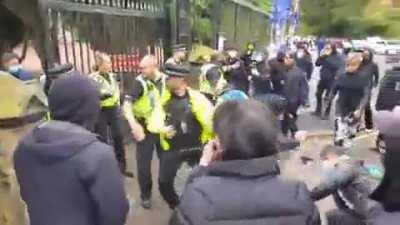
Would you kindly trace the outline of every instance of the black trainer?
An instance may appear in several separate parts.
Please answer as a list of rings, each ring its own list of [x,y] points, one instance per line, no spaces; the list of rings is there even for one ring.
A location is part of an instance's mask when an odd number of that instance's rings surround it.
[[[143,201],[142,199],[141,206],[145,209],[151,209],[152,206],[151,201],[150,199],[144,199]]]

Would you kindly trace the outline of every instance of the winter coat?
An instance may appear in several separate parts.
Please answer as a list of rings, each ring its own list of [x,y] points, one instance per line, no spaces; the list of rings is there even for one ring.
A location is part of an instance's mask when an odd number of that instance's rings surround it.
[[[234,68],[230,70],[226,71],[225,76],[226,79],[231,86],[235,89],[241,90],[242,91],[246,93],[248,93],[249,87],[249,76],[247,72],[243,61],[239,59],[235,60],[237,61],[231,63],[231,65],[235,64],[239,64],[239,68]]]
[[[279,62],[277,59],[273,59],[269,61],[269,65],[271,73],[271,79],[273,86],[273,93],[276,94],[283,94],[283,91],[286,79],[287,67],[283,62]]]
[[[287,78],[284,89],[284,95],[288,102],[288,106],[293,109],[305,104],[307,102],[309,90],[309,87],[307,82],[305,73],[299,68],[295,66],[287,72]]]
[[[307,80],[310,80],[312,76],[314,68],[314,67],[311,56],[307,55],[303,56],[305,57],[299,58],[296,57],[296,63],[298,67],[306,73]]]
[[[332,195],[337,207],[341,209],[347,210],[354,209],[353,201],[356,196],[361,196],[368,197],[372,190],[373,183],[369,180],[367,175],[363,172],[360,163],[347,161],[338,163],[333,170],[326,174],[324,180],[316,187],[312,191],[312,198],[316,201],[320,200]]]
[[[353,195],[352,202],[351,202],[354,208],[351,212],[367,225],[395,225],[399,224],[400,216],[400,211],[396,212],[387,212],[384,208],[380,203],[369,198],[361,194],[355,195],[353,191],[353,193],[346,191],[349,189],[344,189],[344,193],[347,195]],[[345,225],[354,225],[352,224],[342,224]]]
[[[370,51],[370,59],[367,61],[363,61],[361,71],[362,76],[366,79],[366,82],[368,82],[370,86],[370,88],[378,86],[379,82],[379,68],[377,64],[373,61],[373,56],[374,56],[372,51]]]
[[[208,225],[215,224],[222,225],[227,224],[231,225],[238,224],[242,225],[265,224],[305,225],[320,224],[320,217],[317,208],[310,198],[310,194],[305,184],[301,182],[287,181],[282,180],[279,176],[279,168],[277,160],[273,157],[248,160],[238,160],[219,162],[213,164],[208,167],[200,167],[190,177],[180,203],[173,215],[170,222],[171,225]]]
[[[369,84],[367,80],[363,77],[359,70],[354,73],[355,74],[344,73],[339,76],[333,87],[331,99],[338,93],[339,96],[336,103],[336,107],[337,115],[341,117],[348,116],[355,111],[361,109],[365,106],[368,101],[370,92]]]
[[[123,178],[121,174],[112,148],[100,142],[93,133],[75,124],[53,120],[38,125],[20,141],[14,156],[15,168],[22,198],[27,204],[31,225],[123,225],[129,208],[124,189]]]
[[[325,85],[329,85],[333,84],[337,76],[340,69],[344,67],[344,62],[341,56],[337,54],[331,54],[333,55],[325,56],[321,56],[317,59],[316,64],[316,66],[321,66],[320,75],[320,83]]]
[[[267,60],[265,60],[257,64],[255,69],[257,70],[258,74],[256,77],[253,73],[252,78],[253,92],[254,96],[267,94],[271,94],[273,91],[273,89],[271,81],[270,69]]]

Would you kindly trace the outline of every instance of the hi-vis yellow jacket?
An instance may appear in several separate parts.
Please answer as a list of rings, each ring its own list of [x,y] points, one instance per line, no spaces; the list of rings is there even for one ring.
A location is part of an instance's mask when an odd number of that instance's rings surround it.
[[[220,71],[220,77],[215,87],[212,87],[211,83],[210,82],[207,78],[207,71],[217,66],[213,64],[205,64],[207,65],[203,65],[201,69],[201,73],[199,77],[199,88],[200,92],[208,94],[211,94],[212,96],[216,96],[218,93],[220,91],[226,86],[227,82],[224,77],[224,74],[222,70],[218,70]]]
[[[98,72],[96,72],[89,75],[94,81],[98,84],[101,97],[102,96],[107,95],[111,96],[101,101],[101,107],[110,107],[114,106],[119,105],[120,101],[120,92],[119,85],[116,78],[116,74],[112,73],[108,73],[109,79],[107,79]]]
[[[188,88],[189,99],[190,99],[191,110],[197,120],[200,124],[202,131],[200,137],[199,137],[202,144],[206,143],[213,138],[212,122],[214,110],[213,106],[208,100],[205,96],[198,91]],[[170,92],[166,91],[162,98],[162,107],[157,107],[153,112],[150,119],[148,126],[149,131],[160,133],[160,142],[163,150],[167,151],[170,149],[170,145],[165,135],[162,130],[165,126],[166,116],[165,108],[168,104],[172,96]]]
[[[133,103],[132,108],[133,113],[136,118],[144,120],[148,130],[153,133],[159,133],[159,127],[163,124],[150,124],[149,120],[152,115],[159,113],[160,110],[162,110],[162,101],[161,103],[162,96],[165,92],[166,88],[165,87],[165,75],[162,75],[161,81],[162,83],[162,87],[161,92],[159,91],[154,83],[140,76],[135,79],[140,82],[142,86],[143,90],[143,94],[138,100]]]

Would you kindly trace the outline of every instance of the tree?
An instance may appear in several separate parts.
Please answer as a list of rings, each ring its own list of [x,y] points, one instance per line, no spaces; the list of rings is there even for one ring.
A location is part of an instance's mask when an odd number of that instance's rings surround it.
[[[398,22],[395,26],[395,21],[389,17],[389,13],[390,9],[377,0],[303,0],[301,1],[302,15],[302,30],[304,34],[312,34],[329,36],[352,37],[362,38],[366,36],[377,35],[387,36],[388,35],[392,36],[400,33],[394,30],[398,27]]]

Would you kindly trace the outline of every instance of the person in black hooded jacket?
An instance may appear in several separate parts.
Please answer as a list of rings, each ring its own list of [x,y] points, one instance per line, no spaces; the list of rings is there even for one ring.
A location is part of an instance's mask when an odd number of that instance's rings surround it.
[[[287,68],[284,62],[286,56],[285,52],[280,51],[279,53],[278,51],[276,58],[274,58],[268,61],[269,66],[270,68],[270,72],[273,91],[273,93],[279,95],[283,95],[284,87],[286,79]]]
[[[363,59],[361,71],[362,74],[369,84],[370,88],[370,92],[371,94],[373,88],[378,86],[379,82],[380,75],[379,74],[379,68],[377,64],[373,61],[373,56],[374,56],[372,51],[368,49],[367,49],[362,52]],[[369,96],[369,99],[365,109],[365,128],[371,130],[369,129],[373,129],[373,117],[371,105],[371,96]]]
[[[280,171],[276,153],[277,131],[275,118],[270,110],[261,103],[253,100],[228,101],[217,108],[214,118],[214,130],[217,138],[207,144],[203,151],[203,155],[200,161],[200,165],[190,176],[181,200],[180,205],[176,208],[169,225],[212,225],[239,224],[243,225],[264,224],[309,225],[320,225],[320,218],[318,210],[311,199],[310,193],[303,182],[282,180],[279,176]]]
[[[321,66],[320,75],[320,79],[317,88],[316,96],[317,102],[316,109],[314,114],[317,116],[322,116],[323,119],[329,119],[331,109],[331,105],[328,101],[324,110],[323,109],[323,95],[327,100],[330,94],[331,94],[332,88],[338,75],[340,71],[344,66],[343,58],[338,53],[334,44],[327,44],[323,50],[322,49],[321,55],[316,62],[316,66]]]
[[[95,85],[86,77],[79,75],[73,75],[57,79],[52,85],[49,92],[49,106],[52,120],[40,123],[19,142],[14,157],[15,169],[20,188],[21,197],[26,202],[31,225],[124,225],[129,207],[123,183],[123,178],[121,174],[112,148],[98,140],[96,134],[92,133],[100,108],[100,98]]]
[[[339,95],[336,104],[335,136],[335,145],[345,147],[351,147],[351,139],[353,139],[359,127],[361,115],[368,101],[370,94],[369,84],[362,74],[362,68],[361,66],[362,58],[361,54],[356,53],[348,57],[346,64],[346,68],[344,72],[338,76],[337,81],[332,89],[332,93],[330,97],[331,102],[337,94]]]
[[[299,107],[306,104],[308,98],[308,94],[309,88],[306,77],[306,73],[302,70],[296,65],[295,56],[291,54],[287,54],[285,60],[285,64],[288,69],[287,75],[286,73],[287,79],[284,88],[284,96],[287,100],[288,104],[284,114],[281,128],[284,136],[287,136],[290,132],[293,139],[298,129],[296,122],[298,117],[297,112]]]

